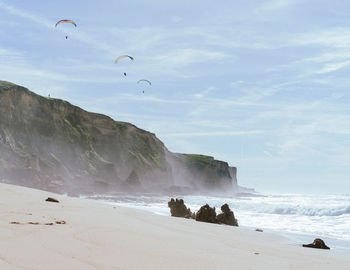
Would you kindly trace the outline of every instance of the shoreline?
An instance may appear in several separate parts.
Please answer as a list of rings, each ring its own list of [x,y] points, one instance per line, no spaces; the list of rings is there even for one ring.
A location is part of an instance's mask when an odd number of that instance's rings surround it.
[[[123,207],[127,207],[133,209],[137,209],[145,211],[159,215],[166,216],[170,217],[170,210],[167,205],[167,201],[172,197],[177,198],[183,198],[182,196],[178,196],[173,194],[169,195],[158,195],[155,200],[160,202],[161,206],[155,206],[148,202],[136,197],[135,194],[119,194],[116,196],[107,196],[101,195],[94,197],[88,197],[101,202],[112,205],[117,205]],[[285,236],[292,240],[301,245],[307,243],[311,243],[316,238],[320,238],[330,245],[332,251],[339,252],[343,254],[350,254],[350,240],[341,239],[325,235],[321,235],[316,233],[313,234],[309,232],[302,233],[300,232],[293,232],[289,230],[283,230],[275,228],[266,227],[261,225],[240,225],[241,228],[245,228],[249,230],[253,230],[260,228],[267,232]],[[141,194],[148,199],[153,197],[148,194]],[[237,208],[232,210],[237,214]],[[193,208],[194,211],[196,211],[200,208]],[[131,199],[139,200],[138,203]],[[192,209],[191,205],[186,205],[189,207]],[[223,200],[222,203],[226,202],[226,200]],[[208,195],[203,195],[204,198]],[[202,203],[206,203],[203,200]],[[239,221],[239,216],[237,216]],[[230,199],[225,197],[223,198]],[[217,208],[219,208],[217,204]]]
[[[0,235],[3,247],[0,251],[0,269],[24,269],[126,269],[228,269],[232,268],[277,270],[284,269],[342,269],[350,263],[350,258],[337,252],[299,247],[284,236],[268,232],[259,233],[245,228],[204,223],[185,219],[158,215],[139,210],[110,205],[94,200],[68,197],[39,190],[5,184],[0,184],[0,215]],[[55,197],[60,203],[45,202],[46,197]],[[56,225],[56,221],[66,221]]]
[[[293,243],[294,241],[296,246],[300,246],[306,243],[310,243],[316,238],[321,238],[331,247],[331,251],[349,255],[350,253],[350,241],[324,236],[320,236],[309,234],[304,234],[296,233],[274,229],[268,228],[263,228],[263,231],[269,233],[283,236],[289,238]],[[121,203],[118,203],[107,201],[97,199],[95,200],[107,204],[112,205],[116,205],[122,207],[126,207],[131,209],[135,209],[151,213],[162,216],[166,216],[170,217],[170,209],[168,214],[166,214],[149,209],[146,209],[146,207],[138,207]],[[240,228],[242,228],[253,231],[259,227],[253,226],[239,225]]]

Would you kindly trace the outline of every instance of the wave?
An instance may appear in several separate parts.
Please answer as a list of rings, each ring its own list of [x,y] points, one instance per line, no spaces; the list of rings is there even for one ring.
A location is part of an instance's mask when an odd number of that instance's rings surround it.
[[[270,213],[274,214],[287,215],[293,215],[314,216],[339,216],[343,215],[350,214],[350,206],[348,207],[339,207],[327,209],[314,208],[310,208],[306,207],[307,208],[295,207],[288,207],[286,208],[280,207],[273,209]]]
[[[212,197],[193,197],[189,196],[185,202],[188,201],[190,207],[193,209],[199,208],[205,202],[220,209],[220,207],[224,202],[228,203],[233,210],[242,211],[246,211],[259,214],[297,215],[302,216],[336,216],[349,215],[350,211],[349,198],[342,196],[281,196],[277,196],[249,198],[229,198],[225,199]]]

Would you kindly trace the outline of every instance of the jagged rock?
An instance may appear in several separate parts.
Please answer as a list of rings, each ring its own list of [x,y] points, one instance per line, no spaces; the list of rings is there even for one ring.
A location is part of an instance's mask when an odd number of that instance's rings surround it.
[[[304,244],[301,246],[306,247],[312,248],[325,249],[330,249],[324,242],[322,239],[318,238],[317,238],[312,242],[314,243],[308,244]]]
[[[195,216],[196,221],[206,222],[211,223],[218,223],[216,216],[216,214],[215,207],[211,208],[207,203],[206,205],[202,206],[196,214],[196,218]]]
[[[49,197],[44,201],[51,202],[59,203],[60,202],[56,199],[51,197]]]
[[[189,208],[188,209],[184,203],[183,199],[178,199],[174,200],[172,197],[171,199],[168,203],[168,207],[170,208],[171,216],[178,217],[192,218],[193,216]]]
[[[225,204],[221,206],[221,211],[223,212],[217,215],[217,219],[218,223],[223,224],[234,226],[238,226],[238,223],[236,219],[235,218],[233,211],[231,211],[228,205],[229,204]]]

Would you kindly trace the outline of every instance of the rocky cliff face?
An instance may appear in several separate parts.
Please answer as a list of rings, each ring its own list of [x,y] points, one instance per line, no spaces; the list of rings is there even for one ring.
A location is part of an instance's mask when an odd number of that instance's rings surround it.
[[[95,192],[122,191],[164,191],[171,190],[180,191],[184,188],[195,191],[204,190],[230,190],[236,187],[236,171],[226,163],[207,156],[178,154],[171,153],[155,135],[125,122],[118,122],[104,115],[88,112],[63,100],[42,97],[20,86],[5,82],[0,80],[0,181],[49,190],[52,191],[85,194]]]

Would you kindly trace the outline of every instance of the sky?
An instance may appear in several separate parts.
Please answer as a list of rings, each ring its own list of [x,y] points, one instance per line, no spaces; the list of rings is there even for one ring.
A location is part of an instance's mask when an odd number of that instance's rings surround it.
[[[106,114],[118,121],[125,121],[156,134],[172,152],[195,153],[213,156],[238,168],[238,184],[267,193],[350,193],[350,48],[350,2],[346,0],[253,0],[249,1],[169,0],[86,1],[0,0],[0,79],[19,84],[41,95],[64,99],[86,110]],[[133,56],[135,60],[124,59],[115,65],[115,58],[125,54]],[[59,19],[71,19],[78,25],[66,24],[55,25]],[[141,79],[149,79],[152,85],[136,82]]]

